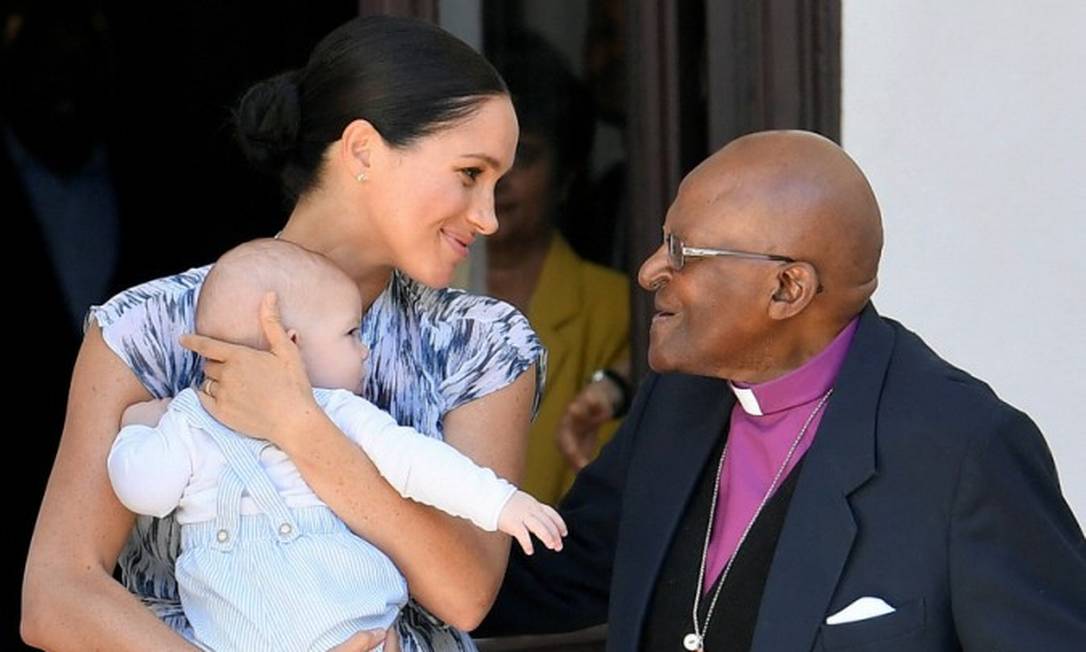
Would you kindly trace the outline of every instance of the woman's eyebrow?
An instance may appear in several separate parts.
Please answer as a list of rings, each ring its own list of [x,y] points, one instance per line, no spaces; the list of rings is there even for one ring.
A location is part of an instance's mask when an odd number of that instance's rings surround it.
[[[492,167],[499,170],[501,166],[497,160],[491,156],[487,154],[477,153],[468,153],[461,156],[475,158],[482,160]]]

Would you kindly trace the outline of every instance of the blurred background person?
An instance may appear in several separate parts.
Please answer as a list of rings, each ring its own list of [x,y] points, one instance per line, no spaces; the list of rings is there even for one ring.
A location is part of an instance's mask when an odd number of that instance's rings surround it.
[[[502,47],[489,54],[511,91],[521,130],[515,165],[498,184],[495,197],[499,231],[486,240],[486,292],[523,310],[548,350],[548,374],[540,411],[531,429],[524,488],[546,501],[556,501],[570,484],[575,471],[593,458],[600,444],[611,436],[628,400],[629,311],[629,282],[622,274],[579,257],[557,227],[592,219],[586,176],[595,120],[591,94],[572,72],[564,57],[537,33],[524,30],[505,38]],[[599,407],[579,420],[577,438],[566,432],[560,449],[558,428],[573,399],[588,386]]]

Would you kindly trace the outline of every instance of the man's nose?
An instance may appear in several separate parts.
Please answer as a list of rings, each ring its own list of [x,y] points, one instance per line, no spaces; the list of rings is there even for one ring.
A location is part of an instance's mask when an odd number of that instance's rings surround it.
[[[638,276],[638,281],[641,287],[649,291],[654,291],[669,281],[672,271],[668,262],[665,245],[661,244],[641,265]]]

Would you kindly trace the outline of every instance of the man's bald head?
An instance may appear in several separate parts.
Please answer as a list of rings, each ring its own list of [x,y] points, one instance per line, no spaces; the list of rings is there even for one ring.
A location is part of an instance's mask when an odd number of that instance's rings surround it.
[[[703,162],[683,180],[664,225],[665,233],[683,244],[684,252],[699,248],[761,255],[751,256],[688,256],[690,264],[676,271],[664,246],[643,263],[639,280],[644,288],[656,291],[656,313],[651,330],[650,364],[659,371],[679,371],[755,382],[787,371],[822,349],[861,310],[875,290],[882,243],[881,217],[875,196],[861,170],[835,143],[815,134],[795,130],[756,133],[735,140]]]
[[[875,290],[883,239],[880,209],[866,177],[853,160],[835,143],[817,134],[801,131],[767,131],[748,135],[731,142],[696,168],[682,183],[702,195],[709,206],[718,209],[721,216],[742,216],[750,233],[756,233],[764,252],[782,254],[815,265],[827,302],[837,311],[850,317],[860,310]]]

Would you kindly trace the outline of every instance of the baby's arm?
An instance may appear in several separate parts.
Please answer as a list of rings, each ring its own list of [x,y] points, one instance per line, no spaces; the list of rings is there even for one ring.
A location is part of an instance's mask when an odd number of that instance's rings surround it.
[[[108,472],[113,489],[121,503],[134,513],[160,517],[164,517],[176,508],[192,475],[191,457],[183,439],[183,430],[188,428],[181,414],[168,410],[156,427],[152,427],[138,423],[133,423],[122,428],[112,446],[108,458]]]
[[[480,528],[489,531],[500,530],[516,537],[526,552],[531,553],[529,530],[552,549],[561,549],[561,538],[566,532],[564,523],[554,510],[538,502],[487,468],[479,466],[447,444],[426,436],[411,428],[398,425],[390,415],[362,398],[343,392],[328,402],[328,413],[335,423],[366,452],[383,477],[404,497],[435,507],[452,515],[469,519]]]

